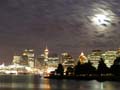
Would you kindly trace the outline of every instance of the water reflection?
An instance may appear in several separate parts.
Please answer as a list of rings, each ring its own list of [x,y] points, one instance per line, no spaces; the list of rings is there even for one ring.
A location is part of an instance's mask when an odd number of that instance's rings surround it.
[[[96,87],[96,88],[91,85],[90,83],[95,81],[89,81],[85,82],[87,81],[83,81],[69,80],[49,80],[49,83],[51,87],[51,90],[74,90],[72,89],[79,90],[89,90],[87,89],[91,90],[95,90],[99,88]]]
[[[46,79],[48,84],[48,80],[49,82],[49,86],[50,86],[49,90],[74,90],[72,89],[79,90],[116,90],[120,89],[120,85],[119,87],[120,84],[117,82],[108,82],[110,81],[104,82],[99,82],[95,80],[89,81],[84,81],[70,80],[50,80]]]
[[[40,85],[39,89],[40,88],[46,90],[51,90],[51,87],[48,79],[41,79],[40,82],[41,80]]]
[[[16,75],[18,76],[14,75],[1,75],[0,78],[0,90],[35,90],[33,89],[38,90],[37,87],[38,89],[39,81],[39,77],[38,76],[30,75]]]
[[[50,79],[46,79],[34,76],[29,75],[11,76],[13,75],[8,76],[4,75],[6,76],[0,76],[0,90],[71,90],[75,89],[76,90],[119,90],[120,88],[120,83],[118,82],[112,82],[108,81],[104,82],[101,83],[95,80],[86,81],[78,80],[62,80]]]

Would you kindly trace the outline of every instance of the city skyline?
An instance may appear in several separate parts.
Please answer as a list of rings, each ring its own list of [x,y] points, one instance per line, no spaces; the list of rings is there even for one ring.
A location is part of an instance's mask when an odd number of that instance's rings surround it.
[[[82,63],[84,63],[90,61],[93,65],[94,66],[96,67],[97,66],[100,59],[102,58],[109,68],[111,66],[116,58],[120,56],[120,48],[119,48],[115,50],[105,50],[107,51],[103,50],[105,51],[101,50],[93,50],[90,52],[86,54],[83,53],[85,52],[81,52],[78,56],[77,54],[76,57],[72,54],[66,51],[61,53],[54,53],[50,51],[48,47],[45,47],[44,51],[41,53],[37,54],[34,49],[28,49],[28,48],[23,50],[20,52],[13,55],[12,58],[11,62],[9,64],[19,64],[21,61],[22,59],[22,63],[23,65],[26,64],[24,65],[28,64],[26,62],[30,60],[31,61],[32,59],[32,62],[39,61],[39,63],[43,64],[41,63],[43,60],[44,57],[44,61],[47,62],[50,60],[51,62],[52,58],[54,62],[54,58],[55,60],[57,56],[57,58],[59,63],[61,63],[63,55],[64,56],[68,56],[68,62],[71,57],[71,60],[75,62],[80,61]],[[32,64],[30,61],[31,64],[29,65],[33,66],[36,64]],[[2,63],[7,64],[9,63],[3,62],[1,63],[4,64]]]
[[[119,7],[120,1],[112,0],[109,3],[109,0],[104,0],[100,1],[96,0],[91,1],[87,0],[72,0],[68,1],[64,0],[60,1],[61,0],[54,0],[50,1],[46,0],[9,0],[11,1],[5,0],[0,0],[0,13],[1,11],[0,18],[0,63],[6,62],[7,63],[11,62],[14,54],[18,53],[27,48],[32,48],[36,50],[36,53],[42,53],[45,47],[46,42],[51,52],[61,53],[65,51],[69,52],[73,55],[80,55],[81,52],[90,52],[95,49],[107,50],[111,49],[112,50],[116,49],[120,47],[120,39],[119,41],[120,35],[119,29],[120,27],[120,10],[119,12],[120,6]]]

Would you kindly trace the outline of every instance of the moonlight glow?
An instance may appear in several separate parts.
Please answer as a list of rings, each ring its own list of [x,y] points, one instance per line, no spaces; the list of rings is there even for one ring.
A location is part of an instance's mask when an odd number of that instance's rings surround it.
[[[92,20],[94,24],[99,25],[104,25],[102,24],[107,25],[109,24],[109,21],[111,21],[110,18],[105,15],[99,14],[97,15],[95,15]]]

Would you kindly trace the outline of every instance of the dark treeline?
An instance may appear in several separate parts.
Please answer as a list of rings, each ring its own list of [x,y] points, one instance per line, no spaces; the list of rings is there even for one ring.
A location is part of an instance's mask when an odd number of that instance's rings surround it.
[[[66,76],[65,77],[69,76],[74,77],[86,77],[84,78],[93,77],[91,78],[95,79],[99,77],[111,77],[109,78],[114,77],[118,77],[119,79],[120,75],[120,57],[117,57],[114,61],[113,65],[109,68],[107,66],[104,62],[103,58],[100,59],[97,69],[94,67],[93,67],[91,62],[89,60],[87,63],[81,64],[79,61],[74,67],[70,67],[70,66],[66,68],[68,69],[64,70],[64,68],[62,64],[59,64],[57,68],[54,72],[55,73],[50,75],[53,76],[64,76],[62,77]]]

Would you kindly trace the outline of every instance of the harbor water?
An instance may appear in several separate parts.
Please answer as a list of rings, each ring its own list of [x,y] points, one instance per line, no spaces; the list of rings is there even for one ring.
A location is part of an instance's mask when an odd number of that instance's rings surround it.
[[[37,76],[31,75],[0,75],[0,90],[119,90],[120,88],[120,84],[119,82],[107,81],[103,82],[99,82],[95,80],[84,81],[82,80],[68,80],[64,79],[62,80],[52,79],[48,79]]]

